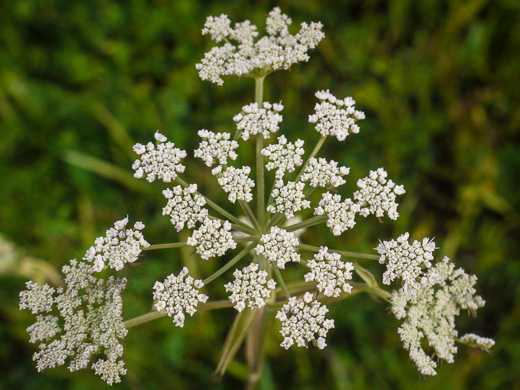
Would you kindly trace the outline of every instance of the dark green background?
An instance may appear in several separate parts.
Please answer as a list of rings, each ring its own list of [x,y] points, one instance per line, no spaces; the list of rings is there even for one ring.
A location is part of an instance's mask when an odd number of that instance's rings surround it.
[[[150,243],[180,240],[161,209],[164,205],[160,184],[146,185],[131,177],[132,143],[149,141],[158,128],[180,147],[192,151],[197,145],[197,129],[233,130],[232,116],[253,99],[253,81],[228,78],[222,88],[200,80],[194,67],[212,43],[199,33],[207,16],[227,13],[234,22],[250,19],[262,29],[267,12],[276,4],[296,22],[322,21],[327,37],[305,63],[267,77],[266,99],[285,103],[283,130],[291,140],[304,137],[308,151],[319,138],[306,119],[313,108],[315,90],[329,89],[338,96],[352,96],[367,115],[359,133],[343,143],[328,142],[323,154],[352,168],[344,194],[372,169],[384,166],[396,183],[406,185],[398,222],[363,219],[338,241],[323,227],[308,232],[301,240],[338,248],[372,253],[379,239],[389,239],[409,230],[413,238],[435,237],[439,256],[446,255],[479,277],[478,290],[488,302],[476,319],[460,316],[459,329],[495,338],[497,344],[491,356],[460,346],[455,364],[443,364],[435,378],[421,379],[395,333],[398,323],[383,304],[363,294],[331,307],[336,323],[326,350],[281,350],[278,331],[274,329],[267,347],[268,361],[261,389],[503,389],[520,388],[520,265],[519,261],[520,101],[520,3],[516,0],[432,1],[338,1],[318,0],[269,2],[175,1],[70,1],[20,0],[0,2],[0,232],[33,256],[41,257],[58,269],[71,258],[81,257],[96,237],[128,213],[132,221],[143,220]],[[119,388],[146,389],[239,388],[246,373],[242,352],[221,383],[210,382],[233,311],[199,313],[179,330],[167,318],[133,329],[125,340],[125,359],[129,372]],[[0,387],[7,389],[98,389],[106,386],[89,371],[70,375],[65,368],[37,374],[25,329],[34,317],[17,309],[18,294],[26,281],[12,269],[0,276]],[[186,251],[172,250],[147,254],[145,266],[133,268],[130,286],[125,296],[125,317],[129,318],[150,310],[153,283],[187,264],[197,276],[207,276],[218,267],[217,261],[202,262]],[[223,201],[208,170],[197,161],[188,165],[186,176]],[[211,297],[224,298],[223,282],[209,286]],[[252,145],[240,148],[242,162],[252,157]],[[373,263],[370,269],[380,274],[382,268]]]

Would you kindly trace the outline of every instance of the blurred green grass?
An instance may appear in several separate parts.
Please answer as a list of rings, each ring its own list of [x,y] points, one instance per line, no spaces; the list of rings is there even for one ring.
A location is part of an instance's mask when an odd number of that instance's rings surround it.
[[[161,185],[146,186],[131,178],[132,142],[146,142],[158,128],[187,151],[196,147],[196,131],[202,128],[227,132],[233,128],[232,116],[254,97],[252,80],[227,80],[222,88],[199,80],[194,65],[212,44],[199,34],[206,16],[226,13],[235,21],[250,19],[261,28],[267,13],[276,4],[296,22],[322,20],[327,36],[307,62],[267,78],[266,99],[285,103],[284,129],[290,139],[304,138],[308,149],[318,137],[305,118],[312,111],[316,89],[329,89],[338,96],[352,96],[367,115],[360,134],[342,143],[328,143],[325,154],[351,167],[349,188],[369,171],[383,165],[395,180],[408,190],[400,207],[401,218],[395,223],[366,219],[341,239],[342,250],[371,251],[379,239],[388,239],[409,230],[414,237],[435,236],[440,254],[454,258],[456,263],[479,276],[479,291],[489,302],[476,319],[461,318],[459,328],[496,338],[497,344],[491,356],[461,347],[454,365],[443,365],[434,379],[419,378],[396,334],[397,323],[382,304],[362,295],[332,307],[336,327],[326,351],[282,351],[274,329],[267,346],[269,358],[261,388],[336,389],[467,389],[520,389],[520,261],[520,194],[520,136],[520,4],[515,0],[425,1],[284,1],[274,2],[164,1],[51,1],[21,0],[0,3],[0,232],[26,251],[26,256],[46,259],[56,270],[83,251],[116,220],[129,213],[132,220],[144,220],[151,243],[174,241],[179,238],[162,214]],[[132,330],[125,341],[125,358],[129,371],[120,389],[239,388],[245,372],[240,355],[220,384],[209,381],[231,320],[228,312],[204,312],[187,322],[184,330],[176,329],[167,318]],[[79,389],[103,388],[101,381],[90,372],[70,374],[64,369],[38,374],[31,359],[33,349],[25,332],[32,316],[17,311],[18,294],[26,279],[10,267],[2,267],[0,298],[0,388]],[[187,264],[203,276],[217,268],[217,263],[198,263],[185,251],[161,251],[146,257],[147,265],[133,269],[130,286],[125,296],[125,315],[130,317],[150,310],[152,283]],[[219,194],[208,170],[192,162],[186,173],[206,191]],[[323,244],[339,247],[326,228],[312,231]],[[212,296],[224,296],[223,285],[209,286]],[[252,158],[252,148],[242,147],[242,160]]]

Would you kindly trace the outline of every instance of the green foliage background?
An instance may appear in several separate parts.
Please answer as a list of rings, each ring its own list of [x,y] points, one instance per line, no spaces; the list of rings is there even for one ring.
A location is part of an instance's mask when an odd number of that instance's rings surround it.
[[[253,80],[227,80],[222,88],[200,80],[194,66],[212,44],[200,32],[206,16],[226,13],[235,21],[250,19],[262,28],[266,13],[277,5],[296,22],[322,20],[327,36],[307,63],[267,77],[266,99],[285,103],[284,130],[290,139],[304,138],[308,149],[319,138],[305,118],[313,110],[315,90],[329,89],[338,96],[352,96],[367,115],[359,135],[349,137],[345,143],[329,142],[324,154],[352,168],[347,187],[373,169],[384,166],[393,179],[407,188],[397,222],[366,219],[336,241],[324,227],[302,237],[340,249],[371,252],[378,242],[409,230],[414,238],[435,237],[439,255],[449,255],[459,265],[479,276],[479,291],[489,302],[475,320],[462,315],[458,328],[495,338],[497,344],[491,356],[461,346],[455,364],[441,366],[436,378],[420,378],[396,334],[397,323],[384,304],[362,294],[332,307],[336,323],[326,350],[280,350],[277,329],[273,330],[267,347],[268,359],[261,389],[467,389],[520,389],[520,261],[520,199],[518,184],[520,180],[520,3],[516,0],[404,0],[389,2],[375,0],[239,1],[200,1],[20,0],[0,2],[0,231],[30,255],[48,260],[39,278],[51,278],[70,258],[81,257],[96,237],[128,213],[132,221],[143,220],[150,243],[169,242],[180,239],[162,212],[161,184],[145,185],[131,177],[132,143],[148,141],[158,128],[183,149],[193,150],[197,143],[196,131],[202,128],[223,131],[233,129],[232,116],[253,99]],[[129,372],[119,389],[223,389],[239,387],[247,372],[241,354],[220,383],[209,380],[232,318],[230,311],[200,313],[179,330],[167,318],[133,329],[125,340],[125,359]],[[0,267],[0,387],[7,389],[97,389],[107,387],[90,372],[70,374],[64,368],[37,374],[31,357],[34,350],[25,331],[33,317],[17,310],[18,292],[23,288],[27,273],[21,272],[25,254],[9,267]],[[195,273],[205,277],[218,267],[217,262],[201,262],[185,250],[147,253],[145,266],[133,268],[130,286],[125,294],[125,316],[129,318],[150,310],[152,284],[187,264]],[[196,162],[188,167],[186,175],[223,201],[209,172]],[[210,295],[224,297],[222,282],[210,286]],[[243,159],[252,158],[252,147],[242,146]],[[382,271],[373,263],[371,270]]]

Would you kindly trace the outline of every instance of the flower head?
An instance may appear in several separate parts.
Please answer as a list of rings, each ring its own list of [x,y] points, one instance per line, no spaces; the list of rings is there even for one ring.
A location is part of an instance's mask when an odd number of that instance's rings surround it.
[[[356,134],[359,133],[359,127],[356,122],[365,118],[364,113],[355,109],[355,101],[350,97],[343,99],[339,99],[334,96],[328,91],[319,91],[314,95],[322,102],[315,105],[315,113],[309,116],[309,122],[314,123],[317,131],[324,137],[331,135],[336,137],[340,141],[344,141],[348,135],[352,133]]]
[[[306,265],[311,269],[304,277],[306,282],[317,281],[317,289],[325,295],[329,297],[339,297],[341,293],[350,293],[353,287],[346,281],[352,279],[352,271],[354,268],[352,262],[342,262],[339,254],[328,251],[328,247],[320,247],[319,252],[314,255],[314,260],[309,260]]]
[[[256,246],[255,250],[257,254],[262,255],[269,261],[274,264],[279,268],[284,270],[286,262],[300,262],[301,259],[299,254],[296,250],[296,247],[300,244],[298,240],[292,232],[288,232],[280,227],[275,226],[270,229],[270,232],[261,236],[260,243]]]
[[[252,73],[256,70],[265,70],[288,69],[294,64],[309,59],[308,51],[314,49],[324,37],[321,23],[302,23],[300,30],[296,35],[291,35],[288,28],[292,23],[291,19],[276,6],[269,14],[266,21],[266,29],[267,35],[255,41],[259,34],[257,27],[247,20],[241,23],[236,23],[233,28],[227,15],[213,16],[208,17],[202,31],[203,35],[207,34],[217,43],[225,41],[225,45],[213,47],[196,66],[201,78],[222,86],[223,82],[222,77],[232,75],[240,76]]]
[[[474,334],[470,333],[472,334],[466,334],[462,337],[461,337],[459,341],[464,344],[469,345],[467,346],[478,347],[487,350],[491,348],[495,345],[495,341],[493,339],[479,336],[479,335]]]
[[[243,168],[228,167],[224,169],[221,165],[212,170],[213,175],[217,176],[217,180],[222,189],[228,194],[228,200],[234,204],[237,200],[242,200],[249,203],[252,199],[252,189],[255,185],[255,183],[249,176],[251,168],[247,166],[241,167]]]
[[[449,363],[454,362],[454,355],[457,351],[455,343],[459,334],[455,328],[455,320],[462,309],[474,310],[485,305],[484,299],[475,294],[476,277],[465,273],[462,269],[455,269],[454,264],[447,257],[433,266],[425,274],[426,279],[436,279],[437,283],[418,287],[413,294],[403,289],[394,292],[391,299],[393,311],[397,319],[404,319],[398,331],[405,348],[409,351],[411,359],[415,362],[420,372],[424,375],[435,375],[437,363],[429,357],[423,348],[423,339],[427,340],[429,346],[434,350],[437,357]],[[427,276],[432,273],[434,277]]]
[[[195,227],[197,222],[203,222],[208,216],[208,211],[205,207],[206,201],[204,197],[197,193],[197,184],[193,184],[185,188],[178,186],[171,189],[167,189],[163,191],[163,194],[168,201],[166,206],[162,210],[162,215],[168,215],[172,224],[173,224],[178,232],[183,229],[185,225],[191,229]]]
[[[238,132],[241,132],[241,138],[246,141],[252,136],[259,134],[263,135],[264,139],[269,139],[272,132],[275,133],[279,130],[279,124],[282,122],[283,118],[280,112],[284,109],[283,105],[275,103],[264,102],[261,108],[257,103],[252,103],[243,107],[242,112],[236,115],[233,119],[236,123]]]
[[[188,238],[187,243],[190,246],[196,247],[196,251],[203,259],[208,260],[213,257],[219,257],[224,255],[227,250],[236,248],[236,243],[233,239],[233,235],[230,231],[232,226],[230,222],[226,221],[224,222],[218,219],[214,219],[206,218],[203,223],[198,229],[194,231],[192,236]]]
[[[93,266],[86,262],[71,260],[69,264],[63,267],[65,286],[55,289],[47,285],[39,286],[32,282],[27,283],[28,289],[20,294],[20,309],[30,309],[33,313],[44,311],[51,314],[37,316],[37,321],[27,329],[30,335],[30,343],[40,342],[39,349],[34,355],[38,371],[62,366],[69,360],[69,370],[74,371],[90,367],[109,385],[120,382],[120,376],[126,374],[124,363],[121,359],[123,355],[123,346],[120,342],[128,332],[122,321],[122,292],[126,286],[126,279],[110,278],[106,281],[95,276]],[[97,355],[98,360],[94,361]]]
[[[295,344],[299,347],[307,347],[309,342],[313,342],[318,348],[322,349],[326,346],[325,339],[329,330],[334,327],[334,320],[328,319],[325,316],[328,311],[328,307],[313,299],[312,293],[306,292],[302,300],[295,297],[290,298],[288,302],[281,308],[276,317],[282,323],[282,328],[280,332],[284,338],[281,346],[287,349]]]
[[[303,182],[290,182],[284,183],[283,180],[278,180],[276,183],[272,192],[273,199],[273,203],[267,207],[267,211],[271,213],[278,213],[285,214],[285,216],[289,218],[294,216],[294,213],[304,209],[310,208],[310,201],[305,199],[304,189],[305,185]]]
[[[264,270],[260,270],[257,263],[252,263],[241,270],[236,269],[233,275],[236,280],[225,285],[226,291],[232,293],[229,297],[230,301],[235,304],[235,309],[240,312],[247,307],[253,309],[263,307],[267,298],[271,295],[271,291],[275,289],[276,283],[273,279],[268,279],[268,273]]]
[[[327,225],[335,236],[340,235],[345,231],[354,227],[356,223],[355,218],[360,209],[360,205],[355,203],[349,198],[343,201],[342,200],[340,195],[328,192],[323,194],[320,202],[314,213],[317,215],[327,215]]]
[[[238,142],[230,139],[231,137],[230,133],[214,133],[205,129],[198,131],[198,135],[203,139],[199,145],[199,148],[194,151],[194,156],[203,160],[208,167],[210,167],[217,163],[221,165],[226,165],[228,158],[235,161],[238,156],[234,150],[238,148]]]
[[[177,178],[177,174],[184,172],[185,168],[180,161],[187,156],[186,152],[175,147],[174,143],[168,142],[166,137],[158,132],[156,132],[155,137],[157,144],[150,142],[145,146],[139,143],[134,146],[134,151],[141,157],[133,163],[132,168],[135,170],[134,177],[139,178],[146,177],[146,181],[153,182],[157,178],[168,183]]]
[[[423,268],[430,268],[434,259],[433,254],[435,247],[435,243],[431,240],[425,237],[422,242],[414,241],[411,245],[408,240],[409,233],[405,233],[396,240],[381,242],[376,249],[381,256],[379,262],[382,264],[387,264],[387,269],[383,275],[383,283],[388,285],[396,279],[402,280],[403,285],[402,290],[413,292],[422,285],[423,287],[427,285],[436,282],[427,279],[423,274]]]
[[[302,182],[309,182],[310,187],[324,187],[322,188],[332,187],[336,188],[345,183],[344,176],[349,174],[350,169],[346,167],[338,167],[338,163],[334,161],[328,161],[323,158],[315,159],[317,158],[311,158],[306,166],[301,178]]]
[[[305,152],[303,148],[304,141],[299,139],[294,144],[287,141],[286,137],[282,135],[283,136],[278,137],[278,143],[272,144],[261,150],[262,155],[266,157],[268,161],[265,168],[269,171],[276,169],[275,175],[276,179],[282,179],[286,171],[287,172],[292,173],[297,167],[302,165],[303,163],[302,157]]]
[[[354,199],[361,205],[360,214],[366,217],[370,214],[374,214],[378,217],[383,217],[386,211],[389,218],[395,220],[399,217],[397,210],[398,205],[395,201],[397,195],[401,195],[405,193],[403,185],[397,185],[391,180],[386,179],[388,175],[384,168],[380,168],[375,171],[371,171],[368,177],[358,180],[357,185],[360,189],[354,193]]]
[[[196,280],[192,277],[188,275],[188,270],[185,266],[177,277],[173,273],[167,277],[164,282],[156,282],[154,286],[154,292],[155,308],[159,311],[164,311],[168,316],[173,318],[173,321],[176,326],[183,327],[185,319],[185,312],[192,316],[196,312],[199,302],[205,303],[208,297],[198,291],[205,285],[201,280]]]
[[[95,244],[88,249],[84,257],[87,262],[93,262],[93,269],[96,273],[101,271],[107,266],[117,271],[122,270],[125,264],[135,262],[143,249],[149,247],[149,243],[145,240],[141,230],[145,228],[143,222],[136,222],[133,229],[124,229],[128,223],[128,217],[114,223],[114,227],[106,231],[105,237],[99,237],[95,240]]]

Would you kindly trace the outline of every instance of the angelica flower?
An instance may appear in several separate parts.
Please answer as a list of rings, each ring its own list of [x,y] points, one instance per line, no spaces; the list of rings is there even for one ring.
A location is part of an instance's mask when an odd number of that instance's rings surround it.
[[[339,297],[342,292],[350,293],[353,287],[346,281],[352,279],[353,264],[350,261],[345,263],[340,260],[341,256],[337,253],[329,252],[327,247],[320,247],[319,252],[314,255],[314,260],[309,260],[306,265],[311,269],[304,277],[306,282],[317,281],[317,289],[325,295],[329,297]]]
[[[139,178],[146,177],[146,181],[153,182],[157,178],[168,183],[177,178],[178,174],[184,172],[185,168],[180,161],[187,156],[186,151],[175,148],[175,144],[171,142],[167,142],[167,138],[158,132],[156,132],[155,137],[157,144],[150,142],[145,146],[139,143],[134,146],[134,151],[141,157],[133,163],[132,167],[135,172],[134,177]]]
[[[365,114],[355,109],[355,101],[350,97],[343,99],[338,99],[328,91],[319,91],[314,95],[322,102],[315,105],[315,113],[309,116],[309,122],[314,123],[317,131],[324,137],[331,135],[336,137],[340,141],[344,141],[350,133],[359,134],[359,126],[355,123],[359,120],[365,119]]]
[[[20,294],[20,310],[29,309],[33,315],[45,312],[50,312],[54,303],[53,295],[56,290],[48,285],[41,286],[32,281],[26,283],[27,290],[22,291]]]
[[[217,176],[217,180],[222,189],[228,194],[228,200],[234,204],[237,200],[243,200],[249,203],[252,199],[252,189],[255,185],[255,183],[249,176],[251,168],[247,166],[241,168],[227,167],[224,171],[221,165],[212,170],[213,175]]]
[[[408,241],[409,233],[405,233],[395,240],[381,242],[376,249],[381,256],[379,260],[380,264],[387,264],[387,268],[383,276],[383,283],[388,285],[396,279],[401,279],[403,284],[402,290],[413,292],[422,285],[424,287],[429,284],[435,283],[437,278],[434,280],[428,280],[426,276],[423,276],[423,268],[430,268],[434,259],[433,254],[435,247],[435,243],[431,240],[425,237],[422,242],[414,241],[411,245]]]
[[[360,214],[365,217],[370,214],[374,214],[378,217],[383,217],[385,211],[390,219],[395,220],[399,217],[397,210],[398,205],[395,201],[397,195],[401,195],[405,193],[403,185],[397,185],[391,180],[385,179],[388,175],[384,168],[380,168],[376,171],[370,171],[369,177],[358,180],[357,185],[360,189],[354,193],[354,198],[361,206]]]
[[[356,223],[355,220],[356,214],[358,214],[360,210],[359,204],[355,203],[349,198],[343,201],[342,200],[340,195],[328,192],[323,194],[319,205],[314,212],[315,215],[327,215],[327,225],[331,230],[333,234],[337,236],[342,234],[345,231],[354,227]]]
[[[313,342],[318,348],[322,349],[326,346],[325,339],[327,334],[330,329],[334,328],[334,320],[326,319],[327,307],[316,300],[313,300],[312,293],[306,292],[302,300],[292,296],[282,307],[275,317],[281,322],[282,328],[280,332],[284,338],[281,346],[287,349],[295,344],[299,347],[307,347],[309,342]]]
[[[194,156],[203,160],[208,167],[212,166],[217,162],[221,165],[226,165],[228,158],[235,161],[238,156],[234,150],[239,146],[237,141],[230,140],[231,136],[230,133],[215,133],[203,129],[198,132],[199,137],[201,137],[203,141],[199,144],[199,148],[194,151]]]
[[[236,122],[238,131],[241,132],[241,136],[244,141],[257,134],[262,134],[265,139],[269,139],[272,132],[275,133],[279,130],[279,124],[284,119],[280,113],[284,108],[282,104],[272,104],[265,101],[260,109],[258,103],[252,103],[243,107],[242,112],[234,116],[233,120]]]
[[[205,285],[201,280],[196,280],[192,277],[187,275],[189,274],[188,268],[184,267],[177,277],[173,273],[167,277],[164,282],[156,282],[154,286],[154,292],[155,308],[161,312],[165,311],[168,316],[173,318],[173,321],[176,326],[183,327],[185,319],[185,312],[192,316],[196,312],[199,302],[205,303],[208,297],[198,291]]]
[[[106,231],[105,237],[98,237],[95,241],[95,245],[90,247],[85,254],[84,259],[89,262],[93,262],[93,271],[100,272],[107,266],[118,271],[122,269],[126,263],[132,263],[136,261],[143,248],[149,247],[149,243],[145,240],[141,230],[145,228],[143,222],[136,222],[133,229],[124,229],[128,223],[128,217],[114,223],[114,227]]]
[[[270,232],[261,236],[260,243],[256,246],[255,250],[257,254],[262,255],[269,261],[276,264],[277,268],[284,269],[287,262],[300,262],[301,259],[299,254],[296,250],[296,247],[300,244],[298,240],[292,232],[288,232],[280,227],[275,226],[270,229]]]
[[[311,158],[308,163],[301,177],[301,181],[305,182],[309,181],[309,185],[313,187],[321,187],[326,188],[330,186],[335,188],[345,183],[343,176],[348,175],[351,169],[343,166],[338,168],[338,163],[332,160],[328,161],[323,158],[315,159],[317,158]]]
[[[492,339],[479,336],[475,334],[465,334],[464,336],[460,338],[460,342],[469,346],[475,347],[479,347],[486,350],[491,348],[495,345],[495,341]]]
[[[309,60],[308,50],[314,49],[324,37],[321,23],[302,23],[299,32],[295,35],[290,34],[289,27],[292,23],[291,19],[276,6],[269,14],[266,20],[266,29],[267,35],[255,41],[259,34],[257,27],[247,20],[232,27],[229,18],[224,14],[217,17],[208,17],[202,31],[203,35],[209,34],[216,43],[226,40],[225,45],[213,47],[196,66],[202,80],[206,80],[219,85],[223,84],[223,76],[235,75],[240,76],[252,73],[256,70],[266,70],[289,69],[293,64]]]
[[[173,224],[178,232],[184,228],[185,224],[191,229],[195,227],[197,222],[203,222],[208,216],[208,211],[205,207],[206,201],[204,197],[197,193],[197,184],[193,184],[185,188],[178,186],[171,189],[167,189],[163,191],[163,194],[168,201],[167,205],[163,208],[162,213],[164,215],[168,215],[172,224]]]
[[[304,190],[305,184],[301,182],[290,182],[284,183],[283,180],[278,180],[275,184],[275,186],[272,192],[273,203],[267,207],[267,211],[271,213],[283,213],[287,217],[293,217],[294,213],[304,209],[310,208],[310,201],[306,200],[303,190]]]
[[[63,267],[65,287],[54,289],[47,285],[39,286],[32,282],[27,283],[28,290],[20,293],[20,309],[30,309],[33,313],[44,311],[52,314],[37,316],[37,321],[27,329],[31,343],[41,342],[38,350],[34,355],[38,371],[62,366],[69,360],[69,370],[74,371],[90,367],[109,385],[120,382],[120,376],[126,374],[124,363],[121,359],[123,355],[123,347],[120,341],[128,332],[122,321],[122,292],[126,286],[126,279],[118,279],[111,277],[106,281],[95,276],[93,266],[88,263],[71,260],[69,265]],[[111,362],[107,366],[104,362]],[[97,355],[98,360],[94,361]]]
[[[276,169],[275,175],[276,179],[282,179],[286,171],[287,172],[292,173],[297,167],[302,165],[303,163],[302,157],[304,153],[303,146],[305,142],[299,139],[294,143],[287,142],[286,136],[282,136],[278,137],[278,143],[269,145],[260,152],[263,156],[267,157],[268,161],[265,168],[269,171]]]
[[[233,274],[235,278],[234,282],[229,283],[224,286],[227,292],[233,293],[229,297],[230,301],[235,304],[234,308],[240,312],[247,307],[253,309],[263,307],[267,298],[271,295],[271,291],[275,289],[276,283],[273,279],[268,279],[268,273],[264,270],[259,270],[258,264],[253,263],[241,270],[235,270]]]
[[[392,304],[392,310],[398,319],[404,319],[398,331],[405,348],[409,351],[411,359],[415,362],[420,372],[424,375],[435,375],[437,363],[428,356],[423,348],[423,339],[426,339],[438,358],[450,363],[454,362],[454,355],[457,351],[456,344],[458,333],[455,327],[455,320],[462,309],[474,310],[485,305],[484,299],[475,294],[476,277],[465,273],[462,269],[457,269],[447,256],[425,272],[425,277],[429,279],[436,279],[437,283],[418,287],[413,294],[403,289],[393,292],[391,300]],[[433,274],[435,277],[430,277],[426,274]]]
[[[228,249],[232,249],[236,248],[236,243],[233,239],[233,235],[230,231],[232,226],[229,221],[222,222],[222,220],[206,218],[201,226],[196,230],[194,230],[193,235],[187,239],[187,245],[196,247],[196,251],[203,259],[208,260],[212,257],[219,257],[224,255]]]

